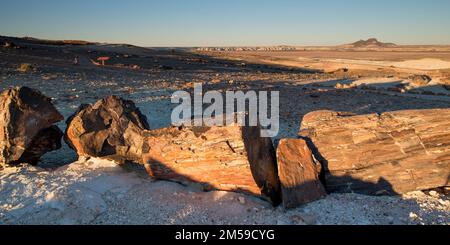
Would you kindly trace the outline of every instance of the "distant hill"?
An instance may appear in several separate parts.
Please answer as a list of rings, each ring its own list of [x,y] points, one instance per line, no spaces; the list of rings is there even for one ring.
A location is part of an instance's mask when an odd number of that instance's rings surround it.
[[[98,43],[79,40],[51,40],[41,39],[30,37],[21,37],[23,38],[16,37],[0,36],[0,44],[6,42],[11,42],[17,44],[26,43],[30,44],[51,45],[80,45],[78,46],[85,45],[93,45]]]
[[[392,48],[397,47],[399,46],[393,43],[384,43],[379,41],[375,38],[369,38],[371,39],[364,40],[360,40],[356,42],[350,44],[344,45],[342,46],[349,48]]]
[[[80,40],[53,40],[41,39],[30,37],[23,37],[22,39],[34,42],[39,44],[56,45],[92,45],[97,43],[91,42]]]

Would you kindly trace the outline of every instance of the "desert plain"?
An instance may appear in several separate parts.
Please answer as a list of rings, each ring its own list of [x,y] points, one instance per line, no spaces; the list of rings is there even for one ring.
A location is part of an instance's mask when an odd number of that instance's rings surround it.
[[[29,38],[0,37],[0,90],[23,85],[38,90],[49,98],[65,119],[71,116],[81,104],[93,103],[112,94],[134,102],[147,119],[152,130],[170,126],[170,113],[175,106],[170,100],[172,93],[179,90],[192,91],[194,83],[202,83],[204,90],[280,91],[280,133],[271,140],[276,148],[281,138],[296,138],[304,116],[312,111],[325,110],[347,112],[356,115],[391,112],[401,110],[450,109],[450,46],[417,45],[411,46],[386,43],[373,39],[331,47],[277,46],[273,47],[171,48],[147,48],[124,44],[108,44],[79,41],[52,41]],[[282,206],[274,207],[267,202],[251,195],[216,190],[204,192],[197,185],[182,184],[149,178],[142,170],[116,164],[110,160],[80,157],[63,142],[61,149],[44,154],[37,166],[19,165],[0,169],[0,223],[5,224],[446,224],[450,224],[450,200],[448,187],[420,190],[393,196],[370,196],[354,193],[332,193],[320,200],[292,209],[286,209]],[[63,131],[67,125],[63,121],[57,124]],[[104,65],[99,57],[107,57]]]

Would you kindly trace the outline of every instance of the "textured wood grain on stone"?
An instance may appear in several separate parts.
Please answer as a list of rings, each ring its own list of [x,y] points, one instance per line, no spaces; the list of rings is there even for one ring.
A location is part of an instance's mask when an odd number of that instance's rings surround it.
[[[242,127],[237,125],[210,127],[171,127],[155,130],[149,130],[147,120],[134,105],[131,101],[126,101],[114,96],[110,96],[92,105],[82,106],[74,115],[69,118],[65,138],[67,143],[81,156],[87,156],[100,157],[115,160],[121,163],[126,162],[134,162],[144,165],[149,175],[155,178],[186,183],[191,182],[199,183],[207,190],[215,189],[220,190],[244,192],[267,198],[276,205],[281,202],[281,194],[277,171],[275,151],[271,139],[260,137],[260,127]]]
[[[283,205],[287,208],[294,208],[299,206],[322,198],[326,196],[326,191],[319,179],[319,175],[321,171],[321,167],[320,163],[315,161],[311,151],[303,139],[282,139],[279,143],[277,150],[277,156],[278,172],[281,186]]]
[[[264,197],[277,205],[280,201],[280,187],[277,174],[275,152],[270,138],[260,138],[260,127],[242,127],[235,125],[234,126],[212,127],[173,127],[157,130],[147,131],[145,135],[146,144],[143,156],[143,162],[149,174],[154,178],[179,181],[180,182],[192,182],[201,183],[205,189],[213,189],[242,192]]]
[[[307,114],[303,119],[299,135],[309,139],[317,158],[321,160],[325,168],[327,189],[331,191],[346,192],[355,192],[369,194],[387,194],[404,193],[410,191],[427,189],[449,185],[450,173],[450,109],[431,109],[429,110],[411,110],[388,112],[380,114],[360,115],[352,115],[330,111],[318,111]]]

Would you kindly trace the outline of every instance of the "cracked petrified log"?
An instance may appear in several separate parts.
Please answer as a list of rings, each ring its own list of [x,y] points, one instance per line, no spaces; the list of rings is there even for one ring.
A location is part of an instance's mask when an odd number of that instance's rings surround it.
[[[271,139],[260,137],[260,127],[225,126],[221,127],[172,127],[156,130],[148,130],[148,125],[146,119],[132,103],[112,96],[98,102],[94,105],[85,105],[67,121],[68,125],[65,138],[71,147],[81,156],[101,157],[122,162],[134,162],[144,165],[149,175],[155,178],[181,182],[194,182],[199,183],[207,190],[214,189],[249,193],[269,199],[272,203],[277,204],[281,201],[279,184],[277,172],[275,151]]]
[[[321,173],[321,164],[315,160],[306,142],[302,139],[281,139],[277,149],[277,154],[278,172],[281,186],[283,205],[287,208],[295,208],[299,206],[322,198],[326,196],[326,191],[319,178],[319,174]]]
[[[0,165],[4,166],[22,163],[37,164],[41,156],[50,151],[61,148],[61,139],[63,134],[55,124],[59,121],[63,120],[63,116],[58,112],[51,102],[51,99],[43,95],[39,91],[24,87],[10,89],[3,91],[0,95]]]
[[[266,197],[274,204],[280,203],[280,189],[277,172],[275,152],[270,138],[261,138],[259,127],[242,127],[234,124],[234,126],[212,127],[173,127],[157,130],[148,131],[145,136],[146,144],[142,161],[148,172],[152,177],[183,182],[194,182],[201,183],[206,190],[213,189],[243,192]]]
[[[76,151],[79,156],[108,157],[117,160],[124,160],[137,161],[141,159],[143,139],[141,133],[146,129],[150,129],[146,118],[139,110],[132,101],[124,100],[116,96],[109,96],[104,99],[100,100],[93,105],[82,105],[75,114],[68,118],[65,139],[68,145]]]
[[[450,109],[432,109],[428,110],[411,110],[388,112],[381,114],[360,115],[354,116],[344,113],[329,111],[318,111],[307,114],[303,119],[299,135],[309,140],[309,143],[317,157],[321,161],[325,171],[327,190],[333,192],[354,192],[368,194],[396,194],[445,186],[449,186],[450,174]]]

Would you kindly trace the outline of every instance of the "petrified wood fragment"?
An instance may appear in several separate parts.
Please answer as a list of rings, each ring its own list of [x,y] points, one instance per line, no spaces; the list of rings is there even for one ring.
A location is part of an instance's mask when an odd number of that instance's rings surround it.
[[[277,174],[275,152],[270,138],[260,138],[260,127],[243,127],[236,125],[234,126],[212,127],[172,127],[158,130],[146,131],[145,136],[146,145],[143,151],[143,162],[149,174],[154,178],[186,182],[193,182],[202,183],[206,190],[213,189],[243,192],[265,197],[275,204],[280,203],[280,187]]]
[[[260,127],[242,127],[237,125],[210,127],[172,127],[150,131],[146,119],[134,105],[131,101],[127,101],[111,96],[92,105],[84,105],[67,121],[68,125],[65,137],[67,143],[81,156],[101,157],[116,160],[120,162],[128,161],[143,164],[151,177],[180,182],[194,182],[201,183],[207,191],[213,189],[244,192],[267,198],[276,205],[281,202],[281,194],[277,171],[275,151],[271,139],[260,137]]]
[[[282,194],[283,205],[287,208],[294,208],[299,206],[322,198],[326,196],[326,192],[324,187],[319,179],[319,175],[321,171],[321,165],[314,160],[312,153],[307,144],[303,139],[282,139],[279,143],[277,151],[278,174],[280,179]]]
[[[367,194],[389,194],[404,193],[410,191],[427,189],[449,185],[450,169],[450,109],[431,109],[429,110],[410,110],[390,112],[379,114],[362,115],[352,116],[348,114],[330,111],[318,111],[307,114],[303,119],[299,135],[309,140],[310,145],[325,169],[327,191],[336,192],[355,192]]]
[[[0,166],[10,165],[20,163],[37,164],[40,157],[46,153],[60,148],[61,144],[62,132],[54,124],[59,121],[63,120],[63,116],[58,112],[51,102],[51,99],[45,96],[38,91],[27,87],[16,87],[18,88],[9,89],[0,93]]]

